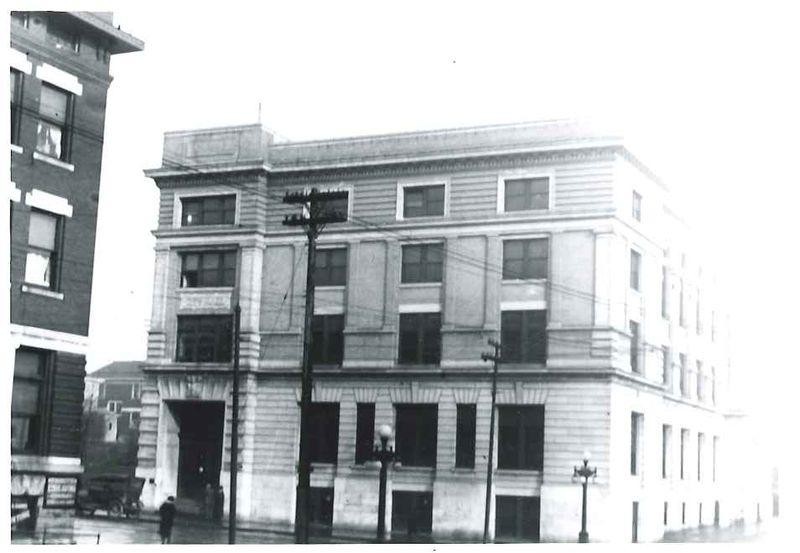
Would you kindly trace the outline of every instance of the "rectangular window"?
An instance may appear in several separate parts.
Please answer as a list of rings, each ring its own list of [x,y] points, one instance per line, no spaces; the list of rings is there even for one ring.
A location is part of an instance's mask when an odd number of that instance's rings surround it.
[[[498,469],[536,470],[541,471],[543,467],[545,413],[545,405],[516,405],[512,406],[498,406]]]
[[[22,98],[23,76],[22,72],[12,68],[10,71],[10,91],[11,113],[10,123],[11,131],[11,144],[20,145],[19,130],[22,112]]]
[[[131,386],[131,400],[136,400],[140,399],[141,395],[141,385],[140,383],[136,383],[132,385]]]
[[[716,405],[716,388],[717,380],[716,371],[715,367],[711,367],[711,401],[712,405]]]
[[[337,463],[339,429],[339,403],[315,402],[310,404],[309,415],[309,429],[310,437],[309,441],[310,453],[310,459],[312,463],[324,463],[333,464]]]
[[[406,186],[402,188],[403,196],[403,218],[408,218],[432,216],[443,216],[445,204],[445,184],[438,184],[435,185]]]
[[[412,244],[402,246],[402,260],[401,283],[409,283],[442,282],[443,251],[445,246],[441,243],[430,243],[428,244]]]
[[[182,226],[223,225],[231,225],[235,223],[236,200],[236,194],[229,195],[216,195],[200,197],[189,197],[181,198],[182,207],[181,222]]]
[[[662,478],[667,479],[670,475],[670,462],[671,444],[672,426],[664,424],[662,427]]]
[[[685,479],[686,474],[685,473],[686,448],[688,443],[689,437],[689,430],[685,429],[681,429],[680,444],[680,478],[681,480]]]
[[[641,265],[642,259],[640,253],[634,250],[630,250],[630,287],[636,291],[640,291]]]
[[[398,536],[429,536],[432,531],[432,514],[433,494],[429,492],[392,491],[392,518],[391,522],[392,534]]]
[[[312,206],[312,211],[318,218],[327,219],[329,223],[340,223],[348,220],[349,212],[349,191],[345,189],[343,190],[332,190],[333,195],[328,194],[319,199],[314,199]]]
[[[334,249],[318,249],[316,252],[316,260],[314,274],[314,282],[315,286],[342,286],[346,285],[347,262],[347,248],[336,248]]]
[[[714,435],[712,443],[712,482],[716,482],[717,464],[717,458],[719,437]]]
[[[233,287],[235,284],[237,251],[208,251],[206,252],[189,252],[181,254],[182,261],[181,274],[181,288],[226,287]]]
[[[496,495],[495,539],[503,541],[508,540],[514,541],[519,540],[536,543],[540,541],[540,497],[529,497]]]
[[[231,361],[232,339],[232,315],[180,315],[177,320],[177,348],[176,361],[181,362],[227,362]]]
[[[527,310],[525,311],[503,311],[501,317],[501,341],[503,345],[502,360],[507,363],[546,363],[547,351],[547,310]]]
[[[63,225],[63,217],[42,211],[32,210],[30,214],[28,243],[25,272],[25,282],[31,284],[54,290],[58,289],[58,281],[60,265],[61,236]]]
[[[682,328],[686,328],[685,307],[684,281],[682,277],[679,281],[679,323]]]
[[[668,502],[664,501],[663,518],[663,523],[665,526],[668,525]]]
[[[20,348],[16,351],[15,358],[13,385],[11,399],[11,450],[15,453],[20,452],[37,453],[40,449],[43,414],[42,395],[47,375],[50,354],[44,351],[26,348]]]
[[[686,510],[686,503],[684,502],[682,502],[681,515],[681,523],[685,525],[685,521],[686,517],[685,518]]]
[[[476,404],[457,404],[456,431],[456,453],[455,466],[458,468],[474,468],[475,464],[475,447],[476,425]]]
[[[686,354],[679,354],[680,370],[680,388],[682,396],[687,397],[689,392],[688,389],[688,372],[687,359]]]
[[[548,176],[542,177],[518,178],[504,179],[504,211],[507,212],[531,210],[544,210],[549,208],[549,196],[550,180]]]
[[[661,293],[661,312],[662,318],[667,319],[669,318],[668,301],[667,297],[668,295],[668,270],[666,266],[662,266]]]
[[[427,364],[438,365],[441,357],[441,320],[440,313],[400,313],[399,364]]]
[[[696,398],[700,401],[704,400],[704,376],[703,365],[701,361],[696,361]]]
[[[638,221],[641,221],[642,205],[642,196],[638,192],[634,191],[632,193],[632,218]]]
[[[312,348],[311,352],[312,364],[317,365],[341,365],[343,361],[344,349],[344,315],[314,315],[312,321]]]
[[[55,44],[56,49],[60,49],[69,50],[78,53],[80,50],[80,36],[77,34],[55,24],[52,19],[48,23],[48,27],[47,32]]]
[[[697,480],[702,482],[703,474],[703,461],[705,441],[705,435],[702,433],[698,433],[697,438]]]
[[[535,239],[503,240],[503,280],[538,279],[546,279],[548,274],[549,241],[545,237]]]
[[[373,450],[375,433],[375,403],[357,403],[356,420],[356,436],[355,459],[355,464],[363,464],[371,459]]]
[[[632,504],[632,543],[638,543],[638,530],[639,508],[639,502],[635,500]]]
[[[41,86],[41,92],[39,108],[39,115],[37,125],[37,139],[36,150],[41,153],[54,158],[65,161],[69,160],[73,95],[68,92],[44,83]]]
[[[397,454],[401,463],[405,466],[435,467],[436,461],[437,434],[438,428],[438,406],[434,404],[396,404],[396,433],[395,440]]]
[[[634,321],[629,321],[629,325],[631,335],[630,342],[630,361],[631,371],[635,373],[640,373],[639,358],[640,330],[640,326],[638,322]]]
[[[643,414],[634,412],[631,412],[631,426],[630,465],[631,475],[635,475],[639,474],[640,465],[641,445],[643,426]]]
[[[662,382],[669,390],[671,383],[671,369],[671,353],[670,348],[666,347],[662,347]]]

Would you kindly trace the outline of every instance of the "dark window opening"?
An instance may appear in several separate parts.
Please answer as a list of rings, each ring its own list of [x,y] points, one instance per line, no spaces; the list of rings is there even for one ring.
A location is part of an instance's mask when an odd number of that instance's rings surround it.
[[[403,187],[403,217],[407,218],[431,216],[440,216],[444,215],[445,196],[445,184],[439,185],[409,186]]]
[[[458,404],[456,416],[456,453],[455,466],[459,468],[474,468],[475,464],[475,447],[476,425],[476,404]]]
[[[503,241],[503,280],[531,279],[547,279],[548,271],[549,241],[545,238],[530,239],[508,240]]]
[[[495,497],[496,503],[495,536],[496,540],[507,540],[512,541],[523,540],[529,542],[540,542],[540,497],[499,496]]]
[[[64,161],[68,161],[70,157],[71,135],[71,126],[73,106],[73,95],[67,91],[42,83],[39,109],[39,116],[37,126],[37,137],[36,150],[50,157]]]
[[[400,315],[399,356],[399,364],[425,364],[438,365],[441,357],[441,318],[439,313],[405,313]]]
[[[309,414],[309,434],[310,462],[315,463],[321,463],[336,464],[338,453],[339,421],[339,403],[331,403],[315,402],[310,405]]]
[[[227,362],[231,361],[232,337],[232,315],[183,315],[178,317],[177,336],[177,350],[176,361],[181,362]]]
[[[438,406],[434,404],[396,404],[396,434],[395,438],[396,452],[403,466],[435,467],[438,426]]]
[[[375,403],[357,403],[355,461],[356,464],[363,464],[371,459],[374,445],[375,431]]]
[[[186,197],[181,199],[182,205],[182,226],[223,225],[230,225],[235,223],[236,195],[212,195],[214,196],[194,197]]]
[[[309,530],[312,535],[325,536],[330,536],[332,531],[333,508],[334,502],[334,488],[327,488],[311,487],[309,491],[310,515],[309,526]]]
[[[343,361],[344,349],[344,315],[314,315],[312,321],[312,348],[311,355],[313,364],[324,365],[341,365]]]
[[[550,181],[549,177],[536,177],[534,178],[523,178],[505,179],[504,184],[504,210],[507,212],[540,209],[549,209],[549,189]]]
[[[403,245],[402,250],[401,283],[409,283],[442,282],[443,251],[444,247],[442,243],[430,243],[428,244],[419,244]]]
[[[631,412],[631,434],[630,457],[630,471],[631,475],[635,475],[639,474],[639,466],[641,446],[641,437],[643,422],[643,416],[641,413]]]
[[[498,469],[543,470],[545,412],[544,405],[519,405],[515,406],[498,406]]]
[[[11,144],[20,145],[20,137],[19,137],[21,117],[23,111],[22,104],[22,100],[23,76],[22,72],[12,68],[10,71],[10,92],[11,114],[10,122],[11,132]]]
[[[237,251],[207,251],[209,252],[187,253],[182,254],[181,287],[190,288],[215,287],[233,287],[235,284]]]
[[[344,286],[346,283],[347,261],[347,248],[336,248],[334,249],[318,249],[316,252],[316,261],[314,271],[314,282],[315,286]]]
[[[433,494],[429,492],[392,491],[392,535],[411,537],[418,536],[429,536],[432,531],[432,514]]]
[[[547,355],[547,310],[528,310],[526,311],[503,311],[501,318],[501,342],[503,346],[502,359],[504,363],[546,363]]]
[[[46,416],[47,409],[43,404],[51,361],[51,352],[22,347],[16,350],[11,401],[11,452],[38,453],[42,451],[43,439],[43,422]]]

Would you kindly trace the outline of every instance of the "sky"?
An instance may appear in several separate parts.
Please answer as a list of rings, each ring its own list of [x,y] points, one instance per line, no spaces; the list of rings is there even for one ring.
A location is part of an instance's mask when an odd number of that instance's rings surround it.
[[[421,2],[281,2],[261,7],[232,0],[223,3],[59,2],[50,9],[102,9],[115,11],[115,24],[145,41],[145,51],[112,57],[113,80],[108,99],[87,369],[91,371],[113,360],[144,359],[152,290],[157,188],[141,171],[160,165],[163,131],[257,122],[261,104],[261,121],[280,137],[295,140],[570,117],[589,117],[622,128],[632,150],[683,198],[699,237],[707,238],[726,266],[726,284],[731,291],[736,362],[753,400],[772,422],[783,420],[798,367],[794,350],[798,296],[797,235],[797,130],[800,124],[797,17],[788,2]]]

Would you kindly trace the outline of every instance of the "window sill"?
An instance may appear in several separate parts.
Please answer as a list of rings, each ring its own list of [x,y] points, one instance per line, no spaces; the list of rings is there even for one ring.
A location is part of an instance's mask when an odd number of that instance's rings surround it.
[[[345,289],[347,285],[341,284],[343,285],[315,285],[315,290],[322,290],[341,291]]]
[[[516,279],[509,279],[503,278],[502,281],[503,284],[509,283],[518,284],[542,284],[546,283],[548,279],[545,277],[536,277],[538,278]]]
[[[215,292],[232,292],[235,287],[231,286],[189,287],[187,286],[178,288],[180,293],[192,293]]]
[[[494,473],[498,476],[541,476],[542,472],[542,469],[506,469],[496,468]]]
[[[518,210],[509,210],[503,209],[502,211],[498,211],[498,215],[513,215],[520,214],[518,215],[535,214],[540,214],[547,213],[553,211],[551,207],[545,208],[522,209]]]
[[[34,285],[29,285],[23,284],[21,288],[22,292],[24,292],[60,300],[64,300],[64,294],[60,292],[53,291],[45,288]]]
[[[10,148],[12,152],[19,154],[23,154],[24,153],[24,149],[20,146],[15,144],[10,144]]]
[[[412,221],[410,222],[419,221],[425,221],[445,219],[449,214],[445,213],[445,214],[430,215],[412,216],[407,217],[403,216],[399,216],[396,220],[399,222],[405,222]]]
[[[427,282],[401,282],[400,285],[401,288],[422,288],[434,286],[439,287],[443,286],[441,281],[429,281]]]
[[[69,171],[74,173],[74,165],[52,157],[41,153],[37,151],[33,151],[33,159],[41,161]]]

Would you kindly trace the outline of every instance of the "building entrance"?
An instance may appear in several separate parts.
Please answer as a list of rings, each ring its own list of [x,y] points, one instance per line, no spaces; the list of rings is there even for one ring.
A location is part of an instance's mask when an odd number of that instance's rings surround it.
[[[178,424],[179,432],[179,446],[177,484],[177,497],[182,510],[199,512],[204,504],[206,484],[211,485],[214,490],[219,485],[222,462],[224,419],[224,402],[208,401],[174,401],[169,405]]]

